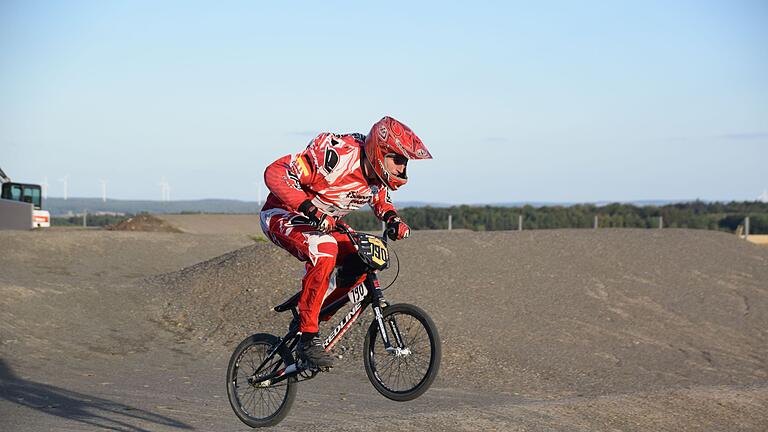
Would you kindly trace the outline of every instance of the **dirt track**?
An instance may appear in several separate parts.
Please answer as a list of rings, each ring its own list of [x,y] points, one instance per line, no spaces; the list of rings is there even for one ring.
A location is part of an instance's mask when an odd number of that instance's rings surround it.
[[[390,302],[412,302],[429,311],[440,329],[444,347],[443,369],[432,390],[416,401],[400,404],[383,399],[368,383],[359,360],[360,337],[351,332],[340,368],[301,385],[293,411],[276,430],[372,430],[381,428],[455,430],[766,430],[768,419],[768,250],[721,233],[681,230],[560,230],[516,233],[417,232],[413,239],[394,245],[404,265],[395,289],[387,292]],[[0,232],[0,430],[245,430],[229,409],[222,379],[230,351],[238,340],[255,330],[283,331],[288,320],[268,309],[295,291],[301,265],[269,243],[255,243],[243,234],[219,235],[56,230],[45,232]]]

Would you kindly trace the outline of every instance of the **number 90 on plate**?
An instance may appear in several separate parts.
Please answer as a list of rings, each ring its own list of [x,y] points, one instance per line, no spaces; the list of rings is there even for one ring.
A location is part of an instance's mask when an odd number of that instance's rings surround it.
[[[348,296],[353,304],[359,303],[364,299],[367,294],[367,289],[363,283],[361,283],[353,288],[348,294]]]

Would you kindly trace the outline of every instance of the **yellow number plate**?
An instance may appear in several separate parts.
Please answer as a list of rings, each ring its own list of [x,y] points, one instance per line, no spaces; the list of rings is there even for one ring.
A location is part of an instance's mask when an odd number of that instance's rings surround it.
[[[369,238],[371,246],[372,259],[375,263],[379,265],[383,265],[387,262],[388,258],[388,252],[386,247],[380,239],[375,237]]]

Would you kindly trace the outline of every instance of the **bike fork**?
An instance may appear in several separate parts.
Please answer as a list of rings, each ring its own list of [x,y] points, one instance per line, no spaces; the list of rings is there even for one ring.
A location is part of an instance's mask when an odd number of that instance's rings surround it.
[[[397,347],[393,347],[387,331],[387,327],[384,322],[382,311],[382,305],[386,303],[380,289],[378,289],[378,282],[375,278],[372,284],[372,301],[375,318],[377,322],[384,346],[387,352],[395,354],[401,354],[404,348],[403,341],[395,320],[391,319],[388,321],[391,333],[394,337]]]
[[[388,351],[392,348],[387,335],[386,327],[383,320],[383,316],[381,312],[381,307],[378,305],[373,306],[375,317],[377,321],[379,327],[379,331],[382,337],[382,340],[387,351]]]

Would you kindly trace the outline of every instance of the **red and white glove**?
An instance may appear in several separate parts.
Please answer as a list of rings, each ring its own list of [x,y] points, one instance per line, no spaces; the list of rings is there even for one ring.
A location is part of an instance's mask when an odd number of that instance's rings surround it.
[[[400,217],[395,215],[390,217],[386,222],[386,228],[387,236],[392,240],[398,240],[406,238],[410,236],[410,228]]]
[[[311,225],[320,231],[326,233],[331,233],[335,228],[335,219],[332,217],[327,215],[318,209],[310,200],[306,200],[299,206],[298,210],[304,214],[308,218]]]

